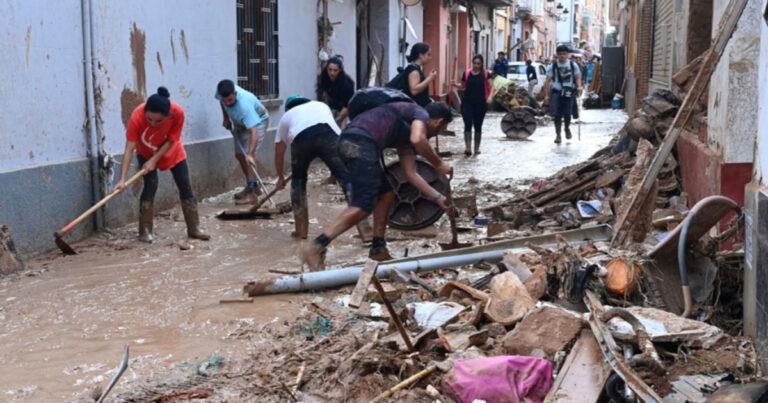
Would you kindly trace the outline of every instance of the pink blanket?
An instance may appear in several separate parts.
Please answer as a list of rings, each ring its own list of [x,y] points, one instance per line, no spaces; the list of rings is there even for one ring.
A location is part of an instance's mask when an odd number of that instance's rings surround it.
[[[452,369],[444,378],[442,384],[443,393],[458,402],[469,403],[476,399],[481,399],[490,403],[505,402],[542,402],[553,383],[552,375],[553,367],[549,360],[526,356],[497,356],[466,360],[456,360]]]

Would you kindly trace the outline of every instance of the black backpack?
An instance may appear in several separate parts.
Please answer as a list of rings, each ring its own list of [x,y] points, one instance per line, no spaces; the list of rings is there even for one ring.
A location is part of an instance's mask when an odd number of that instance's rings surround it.
[[[348,104],[349,119],[351,120],[360,114],[366,111],[379,106],[393,102],[405,102],[416,103],[408,95],[396,89],[383,87],[367,87],[359,90],[353,95]]]
[[[388,82],[385,85],[385,87],[395,89],[403,92],[409,94],[408,74],[419,67],[410,67],[413,65],[409,65],[405,67],[397,67],[398,74]]]

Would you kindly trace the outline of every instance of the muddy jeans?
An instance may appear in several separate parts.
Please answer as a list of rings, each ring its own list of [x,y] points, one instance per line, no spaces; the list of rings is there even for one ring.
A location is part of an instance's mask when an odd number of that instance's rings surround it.
[[[294,209],[306,208],[306,185],[310,163],[316,158],[320,158],[330,170],[332,175],[338,180],[344,189],[345,195],[350,193],[349,173],[339,154],[338,147],[338,136],[329,125],[324,123],[312,126],[304,130],[295,137],[291,144],[291,161],[292,169],[291,192],[291,201]]]
[[[181,201],[195,198],[193,193],[186,159],[180,162],[170,169],[179,192]],[[143,180],[143,187],[140,199],[142,201],[153,201],[158,187],[159,181],[157,170],[156,169],[144,175]],[[148,160],[138,154],[137,158],[140,168]]]

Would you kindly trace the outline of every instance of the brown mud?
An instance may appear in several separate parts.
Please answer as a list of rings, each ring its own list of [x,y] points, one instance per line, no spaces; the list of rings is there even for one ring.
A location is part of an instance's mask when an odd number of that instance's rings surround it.
[[[306,346],[307,339],[294,325],[297,318],[308,320],[323,316],[307,310],[316,294],[328,300],[339,296],[339,289],[316,293],[257,296],[252,303],[218,303],[223,299],[242,299],[241,288],[248,282],[274,275],[269,270],[300,270],[297,250],[301,244],[290,236],[293,226],[291,213],[264,220],[220,221],[214,215],[233,207],[232,195],[236,190],[201,202],[201,224],[213,236],[209,242],[187,239],[179,206],[155,218],[156,241],[150,245],[136,242],[137,224],[109,229],[86,240],[69,244],[80,254],[66,257],[57,251],[26,262],[28,268],[19,274],[0,278],[0,356],[5,370],[0,371],[0,399],[11,401],[68,401],[110,381],[126,343],[132,348],[129,368],[110,396],[142,399],[141,390],[183,390],[200,392],[226,384],[209,401],[240,401],[262,395],[268,401],[287,398],[280,383],[291,384],[301,365],[289,356],[299,345]],[[613,111],[585,111],[582,139],[554,146],[552,125],[540,127],[528,141],[509,141],[499,129],[502,113],[488,113],[480,156],[464,157],[461,118],[450,125],[458,137],[440,137],[440,150],[453,152],[447,161],[455,167],[454,197],[476,194],[479,207],[505,200],[511,191],[587,158],[606,144],[626,120],[624,113]],[[333,324],[330,331],[344,329],[333,343],[303,355],[306,360],[324,364],[307,367],[303,378],[316,390],[328,390],[330,394],[316,399],[368,399],[396,382],[396,378],[424,368],[430,357],[413,357],[407,362],[377,364],[375,351],[361,351],[355,365],[337,361],[357,352],[370,341],[361,333],[363,321]],[[319,165],[313,169],[308,186],[311,239],[344,208],[343,196],[338,186],[322,184],[328,170]],[[389,248],[394,257],[418,255],[440,251],[439,242],[451,241],[448,219],[443,216],[434,226],[433,237],[388,230]],[[348,231],[332,243],[326,259],[328,268],[363,264],[369,249],[359,241],[355,231]],[[476,241],[486,230],[465,220],[458,241]],[[335,380],[365,377],[366,383],[355,383],[360,390],[348,390]],[[290,197],[287,190],[276,194],[274,202],[285,202]],[[227,367],[225,372],[198,370],[201,366],[210,368]],[[267,178],[269,188],[275,178]]]

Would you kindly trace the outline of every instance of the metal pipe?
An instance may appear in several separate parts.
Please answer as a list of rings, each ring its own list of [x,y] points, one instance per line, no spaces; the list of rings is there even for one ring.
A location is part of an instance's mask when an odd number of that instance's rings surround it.
[[[605,225],[586,229],[575,230],[497,242],[480,246],[459,249],[411,258],[400,259],[379,264],[376,275],[382,278],[388,277],[390,270],[397,270],[404,273],[415,272],[427,272],[443,268],[454,267],[477,263],[482,261],[493,263],[500,261],[508,250],[528,251],[524,246],[528,242],[542,246],[558,246],[557,237],[564,238],[575,245],[596,241],[607,241],[611,239],[612,233],[610,226]],[[285,276],[278,278],[270,278],[248,283],[244,288],[244,292],[251,296],[280,293],[295,292],[334,287],[356,283],[364,266],[362,266],[305,273],[293,276]]]
[[[686,319],[691,313],[693,304],[687,271],[686,260],[686,250],[687,236],[692,220],[696,214],[692,210],[682,222],[680,234],[678,240],[677,256],[684,303],[684,310],[681,316]],[[740,214],[741,210],[736,203],[731,200],[734,210],[738,214]],[[711,196],[715,198],[720,196]]]
[[[88,146],[88,156],[90,161],[91,189],[93,205],[98,200],[102,199],[105,194],[104,190],[101,185],[100,163],[101,149],[96,125],[95,88],[93,78],[93,40],[92,15],[91,11],[92,7],[92,0],[81,0],[83,36],[84,76],[86,89],[85,93],[86,97],[86,109],[88,125],[88,135],[86,139]],[[96,216],[94,223],[94,229],[98,228],[100,217]]]

